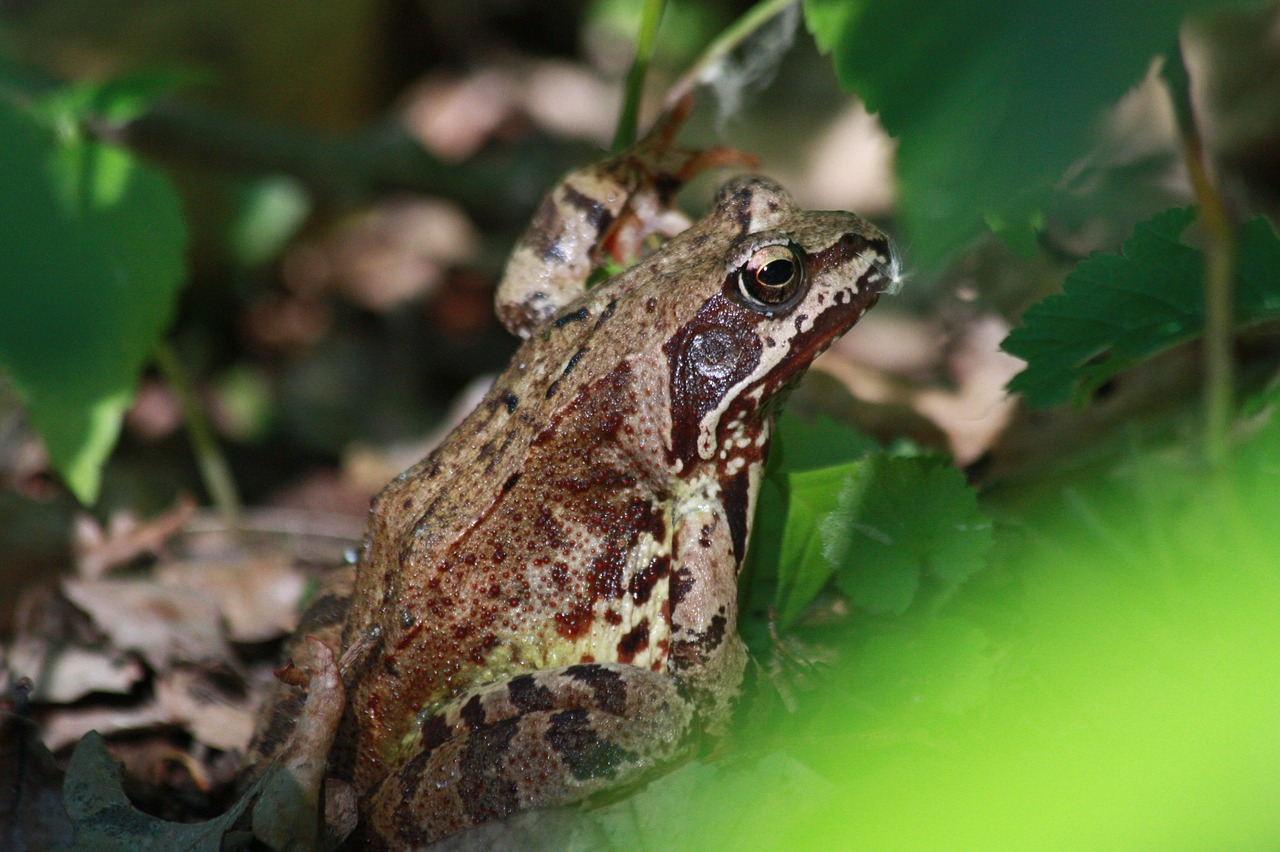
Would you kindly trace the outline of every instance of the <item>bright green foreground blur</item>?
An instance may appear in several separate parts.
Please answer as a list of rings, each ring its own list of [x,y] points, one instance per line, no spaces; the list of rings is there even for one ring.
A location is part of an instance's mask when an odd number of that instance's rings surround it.
[[[752,770],[717,769],[729,792],[705,794],[713,803],[671,839],[671,846],[747,849],[1280,849],[1280,431],[1272,425],[1240,454],[1231,482],[1161,468],[1147,458],[1107,475],[1109,482],[1067,490],[1048,508],[997,525],[1001,558],[941,613],[877,632],[824,681],[816,714],[795,713],[776,734],[783,765],[800,768],[800,780],[768,760]]]

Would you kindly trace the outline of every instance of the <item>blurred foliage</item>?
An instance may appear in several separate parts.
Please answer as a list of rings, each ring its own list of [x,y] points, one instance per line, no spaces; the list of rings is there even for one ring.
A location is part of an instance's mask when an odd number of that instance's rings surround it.
[[[1047,201],[1050,184],[1087,151],[1099,114],[1139,80],[1152,59],[1175,45],[1180,22],[1188,12],[1220,5],[1216,0],[1150,1],[1092,0],[1086,3],[1055,0],[997,6],[977,0],[896,0],[868,3],[857,0],[805,0],[806,20],[819,45],[831,54],[842,83],[855,91],[877,112],[890,134],[900,139],[898,175],[902,191],[901,212],[914,264],[937,266],[977,235],[985,218],[994,216],[1007,227],[1029,229]]]
[[[0,197],[0,271],[13,284],[0,289],[0,358],[43,441],[53,465],[81,501],[92,504],[98,495],[101,468],[116,442],[124,412],[131,405],[138,375],[172,318],[178,289],[185,280],[186,231],[178,200],[166,176],[125,149],[84,136],[80,124],[83,109],[96,108],[118,115],[138,109],[156,88],[155,81],[139,78],[140,85],[79,86],[57,92],[24,111],[0,101],[0,171],[6,190]]]

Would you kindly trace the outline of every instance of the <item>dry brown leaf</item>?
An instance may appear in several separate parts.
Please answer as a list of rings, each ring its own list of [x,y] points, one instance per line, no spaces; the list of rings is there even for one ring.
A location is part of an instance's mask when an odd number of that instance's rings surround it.
[[[84,513],[76,517],[73,547],[78,575],[89,580],[99,578],[115,567],[129,563],[141,555],[158,553],[167,539],[182,528],[195,510],[196,504],[191,495],[181,495],[170,510],[148,521],[141,521],[129,512],[114,514],[105,530],[90,516]]]
[[[156,567],[155,578],[161,584],[169,588],[196,590],[215,601],[225,620],[228,639],[238,642],[262,642],[291,632],[296,628],[299,603],[305,590],[306,579],[295,567],[292,558],[280,553],[244,555],[237,560],[171,562]]]
[[[164,586],[148,580],[87,580],[68,578],[61,583],[64,594],[78,607],[87,613],[115,647],[139,653],[156,672],[164,672],[177,662],[206,663],[226,663],[233,658],[224,634],[217,602],[196,590]]]
[[[254,700],[247,695],[238,698],[221,689],[199,667],[175,667],[155,683],[156,698],[171,722],[179,724],[198,741],[212,747],[226,751],[235,750],[244,751],[254,729],[257,708]]]
[[[93,693],[127,694],[144,675],[143,667],[135,657],[113,649],[98,649],[75,645],[56,644],[41,636],[27,635],[17,639],[7,653],[0,653],[10,676],[26,676],[33,682],[32,701],[53,703],[71,703]]]
[[[65,707],[59,708],[42,721],[41,730],[45,743],[55,751],[76,743],[90,731],[97,731],[104,735],[125,731],[139,730],[169,723],[170,715],[152,698],[128,707],[100,705]]]

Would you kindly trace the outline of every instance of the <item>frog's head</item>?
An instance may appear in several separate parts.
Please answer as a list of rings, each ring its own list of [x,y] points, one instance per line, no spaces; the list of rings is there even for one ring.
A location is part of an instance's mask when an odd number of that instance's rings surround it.
[[[799,210],[782,187],[764,178],[748,176],[729,181],[718,193],[715,209],[708,220],[724,238],[723,279],[714,281],[714,290],[663,347],[670,370],[672,409],[672,452],[680,469],[709,460],[734,469],[761,458],[767,438],[766,419],[783,393],[832,342],[848,331],[882,294],[898,282],[898,265],[888,238],[871,224],[848,212]]]

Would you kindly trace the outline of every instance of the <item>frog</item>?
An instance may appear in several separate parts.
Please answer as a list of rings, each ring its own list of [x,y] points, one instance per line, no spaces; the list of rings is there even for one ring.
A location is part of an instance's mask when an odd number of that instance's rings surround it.
[[[591,286],[583,245],[602,236],[622,210],[617,197],[588,198],[582,180],[556,189],[515,252],[496,297],[498,314],[524,341],[473,412],[428,456],[388,484],[374,500],[355,572],[314,603],[304,631],[340,630],[347,705],[330,759],[331,771],[351,782],[359,798],[360,839],[372,846],[407,850],[523,811],[577,804],[651,781],[728,731],[749,659],[738,629],[738,583],[778,405],[817,356],[853,326],[898,280],[897,259],[886,235],[854,213],[801,209],[776,181],[745,173],[724,182],[706,215],[619,274]],[[653,216],[632,215],[631,242],[668,226]]]

